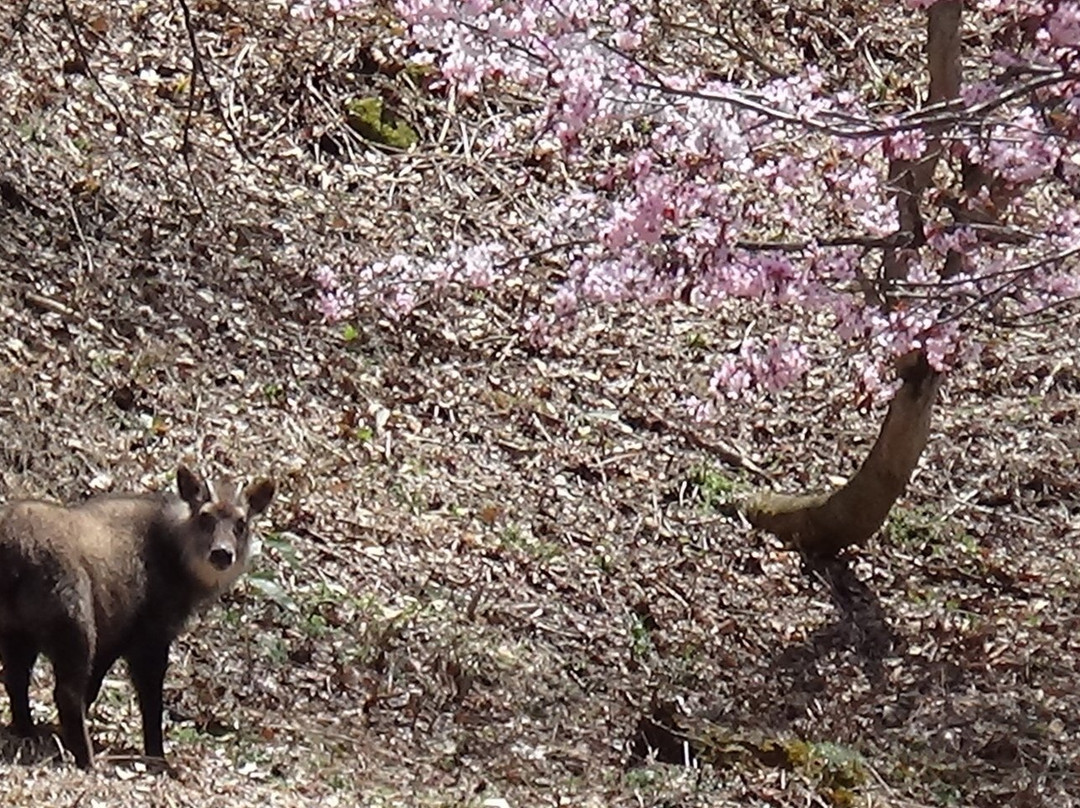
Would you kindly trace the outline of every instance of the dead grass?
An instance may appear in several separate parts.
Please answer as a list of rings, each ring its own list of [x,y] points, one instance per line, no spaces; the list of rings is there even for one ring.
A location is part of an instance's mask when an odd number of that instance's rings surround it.
[[[286,24],[274,5],[198,3],[194,22],[227,117],[194,108],[190,161],[180,158],[191,57],[178,9],[154,2],[124,10],[70,4],[92,71],[83,70],[66,20],[33,7],[13,34],[14,8],[0,16],[9,63],[0,74],[0,108],[13,125],[0,136],[0,180],[6,183],[0,225],[0,485],[5,496],[81,497],[95,490],[158,487],[180,458],[250,474],[273,470],[281,482],[254,575],[194,625],[175,649],[166,689],[171,777],[143,772],[135,709],[120,668],[107,683],[90,725],[98,749],[112,758],[90,775],[50,762],[54,740],[22,747],[3,734],[2,804],[299,805],[824,805],[1067,805],[1079,795],[1077,669],[1078,376],[1070,359],[1073,333],[1012,333],[980,368],[951,379],[923,466],[885,535],[841,564],[812,571],[731,516],[730,495],[769,480],[791,491],[849,473],[867,450],[877,423],[830,398],[820,378],[765,412],[736,412],[710,431],[689,427],[681,400],[738,322],[709,321],[690,311],[606,313],[553,354],[531,354],[519,341],[513,302],[492,294],[424,309],[404,327],[362,318],[350,340],[316,320],[308,271],[330,255],[358,263],[393,250],[433,248],[462,231],[513,236],[535,201],[563,180],[546,176],[514,191],[512,170],[470,140],[473,122],[509,111],[494,104],[447,113],[441,101],[369,66],[370,46],[379,16],[333,31]],[[426,148],[416,155],[386,154],[352,139],[337,120],[336,102],[358,87],[405,95]],[[46,670],[34,688],[39,719],[53,720]]]

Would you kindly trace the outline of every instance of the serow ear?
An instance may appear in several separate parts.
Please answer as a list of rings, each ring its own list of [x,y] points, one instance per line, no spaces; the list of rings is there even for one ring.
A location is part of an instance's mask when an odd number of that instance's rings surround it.
[[[198,510],[209,498],[209,493],[204,482],[193,472],[182,464],[178,469],[176,474],[178,491],[181,499],[187,503],[193,511]]]
[[[262,478],[250,484],[244,490],[244,498],[247,502],[249,514],[253,515],[263,512],[269,504],[276,490],[276,484],[272,479]]]

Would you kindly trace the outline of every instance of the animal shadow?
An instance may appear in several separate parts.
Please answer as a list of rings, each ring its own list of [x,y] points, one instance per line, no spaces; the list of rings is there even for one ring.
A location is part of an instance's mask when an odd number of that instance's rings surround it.
[[[22,737],[16,734],[7,725],[0,725],[0,762],[8,765],[41,766],[50,762],[59,761],[63,755],[58,726],[51,724],[37,726],[33,737]]]

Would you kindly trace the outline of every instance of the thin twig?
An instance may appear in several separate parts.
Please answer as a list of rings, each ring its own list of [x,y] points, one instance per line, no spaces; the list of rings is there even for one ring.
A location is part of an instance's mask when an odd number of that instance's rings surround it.
[[[96,331],[100,332],[104,330],[104,326],[96,320],[82,315],[69,306],[52,298],[28,290],[25,294],[25,301],[37,308],[60,315],[65,318],[74,320]]]
[[[228,134],[233,145],[237,152],[245,161],[254,167],[258,167],[246,151],[240,138],[225,114],[224,107],[218,94],[206,71],[197,42],[196,33],[192,22],[190,9],[187,0],[178,0],[184,20],[185,27],[192,50],[193,75],[192,80],[192,93],[194,93],[194,73],[200,74],[205,82],[220,119]],[[185,126],[185,145],[187,140]]]
[[[12,24],[12,29],[23,34],[26,30],[25,23],[26,18],[33,3],[33,0],[26,0],[20,12]]]
[[[113,109],[122,127],[118,132],[121,136],[125,135],[129,128],[127,121],[119,106],[101,82],[96,73],[91,67],[89,55],[83,43],[67,0],[61,0],[65,20],[71,31],[74,43],[82,63],[82,67]],[[26,4],[28,10],[30,3]]]

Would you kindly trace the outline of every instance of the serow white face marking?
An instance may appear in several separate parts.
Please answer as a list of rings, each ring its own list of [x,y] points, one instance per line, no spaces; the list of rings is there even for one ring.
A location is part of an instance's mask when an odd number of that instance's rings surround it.
[[[178,478],[181,494],[191,508],[191,515],[187,522],[184,550],[185,562],[190,573],[206,589],[220,592],[231,586],[245,571],[249,563],[251,551],[249,518],[265,509],[273,495],[275,487],[273,481],[262,479],[247,486],[238,494],[235,484],[225,481],[203,482],[186,469]]]
[[[191,520],[192,532],[187,538],[186,553],[186,562],[191,573],[207,589],[221,591],[231,586],[246,569],[249,555],[249,533],[246,518],[239,508],[229,503],[211,503],[203,506]]]

